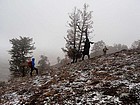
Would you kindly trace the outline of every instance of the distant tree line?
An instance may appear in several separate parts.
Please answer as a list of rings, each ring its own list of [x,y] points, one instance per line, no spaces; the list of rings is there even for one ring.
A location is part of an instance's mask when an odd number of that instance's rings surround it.
[[[101,40],[102,41],[99,41],[95,43],[94,44],[91,50],[91,57],[100,56],[98,55],[103,55],[103,48],[106,46],[107,46],[108,49],[107,54],[116,52],[120,51],[124,49],[128,49],[127,45],[118,44],[114,44],[114,46],[106,45],[105,43],[105,42]]]
[[[91,48],[90,54],[91,58],[96,56],[103,55],[103,48],[106,46],[107,46],[108,49],[107,54],[112,53],[113,53],[126,49],[126,50],[131,49],[135,49],[139,48],[140,50],[140,40],[134,41],[131,45],[129,49],[128,46],[123,44],[114,44],[113,46],[109,45],[106,45],[106,43],[102,40],[100,41],[95,42]],[[64,65],[68,63],[70,63],[70,57],[69,59],[68,55],[66,55],[65,58],[58,62],[61,62],[62,65]]]

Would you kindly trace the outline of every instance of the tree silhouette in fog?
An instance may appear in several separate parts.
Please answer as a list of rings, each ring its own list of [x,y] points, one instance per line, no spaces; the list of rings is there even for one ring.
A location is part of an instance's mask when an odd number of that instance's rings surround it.
[[[92,48],[91,53],[91,57],[100,56],[98,55],[103,55],[103,48],[106,46],[107,46],[108,52],[107,50],[107,54],[112,53],[113,53],[126,49],[127,50],[128,49],[127,45],[121,44],[114,44],[113,46],[107,45],[105,43],[105,42],[101,40],[102,41],[95,42]]]
[[[134,41],[131,46],[132,49],[140,48],[140,40],[136,40],[138,41]]]
[[[11,50],[10,49],[9,53],[11,56],[11,58],[9,62],[10,66],[10,69],[11,73],[15,76],[19,76],[22,72],[22,76],[26,76],[24,75],[26,74],[28,70],[25,71],[26,67],[22,66],[21,65],[21,64],[26,62],[27,60],[27,59],[31,58],[31,54],[33,53],[33,50],[35,50],[34,43],[33,44],[33,39],[28,37],[21,37],[21,36],[18,38],[14,38],[10,40],[9,40],[12,45]]]
[[[48,57],[44,55],[41,55],[40,58],[40,60],[38,61],[40,73],[42,73],[42,72],[47,70],[48,68],[49,70],[50,64]]]
[[[95,42],[92,48],[91,52],[95,54],[93,55],[98,55],[101,50],[102,53],[102,50],[106,44],[105,43],[105,42],[101,40],[102,41]]]
[[[92,27],[93,21],[91,20],[92,18],[92,11],[89,11],[87,10],[89,6],[86,4],[84,4],[84,6],[83,10],[78,9],[75,7],[73,12],[69,14],[69,17],[70,21],[68,23],[69,29],[67,31],[67,36],[65,37],[66,43],[65,48],[63,48],[61,49],[65,52],[67,52],[68,57],[74,60],[72,61],[75,62],[76,62],[78,57],[79,58],[82,57],[82,53],[84,45],[84,41],[86,38],[85,31],[88,30],[87,35],[89,36],[89,33],[93,32],[92,31]],[[87,28],[88,26],[88,29]]]

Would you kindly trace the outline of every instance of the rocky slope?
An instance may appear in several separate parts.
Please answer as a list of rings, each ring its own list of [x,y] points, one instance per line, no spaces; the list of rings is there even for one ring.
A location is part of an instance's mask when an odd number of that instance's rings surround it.
[[[97,57],[82,61],[74,64],[70,64],[59,68],[54,68],[48,73],[44,75],[40,76],[19,78],[9,81],[7,84],[0,87],[0,96],[1,94],[0,101],[1,105],[139,105],[140,103],[140,50],[136,49],[137,50],[125,50],[104,56]]]

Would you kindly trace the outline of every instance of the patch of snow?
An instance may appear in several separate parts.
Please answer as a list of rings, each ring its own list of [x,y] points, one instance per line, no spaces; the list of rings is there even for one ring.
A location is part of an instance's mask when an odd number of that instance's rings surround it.
[[[136,86],[139,85],[140,85],[140,83],[132,83],[129,85],[129,89],[131,89]]]

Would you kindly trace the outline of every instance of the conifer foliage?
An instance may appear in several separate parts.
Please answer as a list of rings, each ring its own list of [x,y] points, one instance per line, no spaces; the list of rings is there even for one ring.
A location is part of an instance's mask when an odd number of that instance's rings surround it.
[[[50,63],[48,57],[44,55],[40,55],[40,60],[38,61],[40,73],[43,73],[43,71],[48,70],[50,66]]]
[[[32,53],[33,53],[33,50],[35,50],[34,43],[33,44],[33,39],[28,37],[21,37],[21,36],[18,38],[14,38],[10,40],[9,40],[12,45],[11,50],[9,50],[9,54],[11,55],[11,59],[9,60],[10,68],[9,68],[11,72],[12,75],[15,76],[22,74],[22,76],[26,76],[24,75],[27,73],[27,69],[25,73],[25,68],[26,70],[25,66],[21,66],[21,64],[26,63],[27,59],[29,59],[30,58]]]

